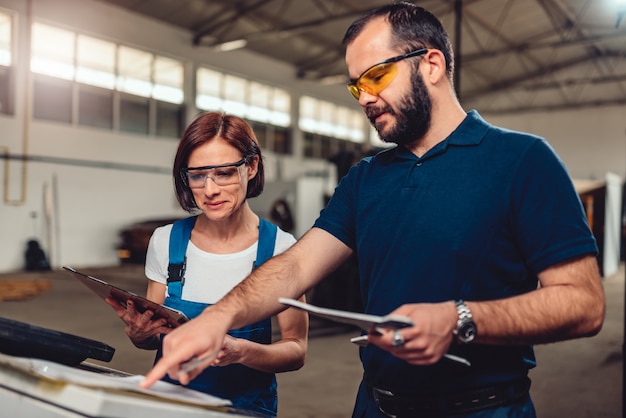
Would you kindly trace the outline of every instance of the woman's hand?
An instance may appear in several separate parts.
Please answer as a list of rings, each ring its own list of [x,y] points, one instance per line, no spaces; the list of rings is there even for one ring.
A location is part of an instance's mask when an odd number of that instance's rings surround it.
[[[125,324],[125,332],[136,347],[147,349],[154,349],[158,348],[158,335],[170,333],[172,328],[167,325],[167,320],[164,318],[153,319],[155,313],[149,309],[142,313],[136,309],[132,300],[127,300],[125,306],[116,299],[110,297],[105,299],[106,303],[110,305],[115,311],[118,316]]]
[[[245,344],[246,340],[235,338],[229,335],[226,335],[221,349],[219,353],[215,359],[209,364],[212,366],[226,366],[232,364],[240,363],[243,354],[242,351],[242,344]]]

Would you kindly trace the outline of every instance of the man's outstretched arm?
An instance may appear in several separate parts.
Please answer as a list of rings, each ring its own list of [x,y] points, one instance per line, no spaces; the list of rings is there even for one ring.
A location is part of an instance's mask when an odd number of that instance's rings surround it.
[[[277,301],[281,297],[298,298],[338,267],[351,255],[352,250],[333,236],[321,229],[313,228],[287,251],[269,260],[257,269],[218,303],[207,308],[202,314],[168,334],[163,340],[163,356],[146,376],[140,386],[147,389],[167,373],[172,378],[186,384],[212,363],[209,360],[190,372],[178,375],[182,364],[193,358],[203,358],[217,352],[221,349],[226,332],[271,316],[286,308]]]

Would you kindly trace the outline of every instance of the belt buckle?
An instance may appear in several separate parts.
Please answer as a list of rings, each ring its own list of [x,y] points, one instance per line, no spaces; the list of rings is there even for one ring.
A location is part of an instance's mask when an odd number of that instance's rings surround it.
[[[383,409],[380,404],[379,395],[381,395],[389,397],[393,397],[395,396],[391,391],[374,387],[372,389],[372,394],[379,410],[379,411],[387,417],[394,418],[396,418],[396,415],[394,415],[390,414]]]

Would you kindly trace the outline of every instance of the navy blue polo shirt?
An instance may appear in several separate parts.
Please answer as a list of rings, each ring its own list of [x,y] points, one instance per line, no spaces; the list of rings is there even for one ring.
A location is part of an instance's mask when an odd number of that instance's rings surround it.
[[[366,313],[384,315],[406,303],[439,302],[460,299],[471,301],[492,300],[529,292],[538,287],[537,274],[555,264],[581,255],[597,253],[597,246],[590,230],[579,198],[564,165],[546,141],[539,137],[496,127],[485,122],[476,111],[471,111],[455,131],[420,158],[400,146],[359,161],[341,181],[328,205],[321,213],[314,226],[325,230],[354,250],[358,258],[362,297]],[[489,346],[476,344],[456,345],[449,352],[466,357],[473,365],[469,367],[444,359],[432,366],[413,366],[371,345],[360,350],[367,381],[377,386],[397,391],[465,389],[522,376],[535,364],[532,346]]]

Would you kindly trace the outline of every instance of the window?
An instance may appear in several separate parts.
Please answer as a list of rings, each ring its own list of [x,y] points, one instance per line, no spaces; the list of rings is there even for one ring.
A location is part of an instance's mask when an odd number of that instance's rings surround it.
[[[132,48],[120,46],[118,50],[118,65],[117,90],[145,97],[150,97],[151,93],[151,68],[152,54]]]
[[[14,92],[12,88],[14,84],[12,81],[14,73],[12,67],[8,67],[0,66],[0,113],[11,115],[14,114],[14,107],[15,107],[13,98],[14,96]]]
[[[81,85],[79,89],[79,96],[78,100],[80,104],[78,108],[78,122],[80,125],[100,128],[105,129],[113,129],[113,92],[110,90],[85,85]]]
[[[248,120],[248,122],[254,131],[261,148],[270,150],[278,154],[291,154],[293,150],[291,133],[289,128],[277,126],[270,124],[262,123]]]
[[[40,76],[34,78],[33,87],[34,85],[33,100],[33,116],[36,118],[51,121],[63,122],[69,124],[72,120],[72,85],[70,81],[46,76]]]
[[[13,81],[14,69],[12,66],[12,21],[11,16],[0,12],[0,113],[7,114],[14,114],[14,100]]]
[[[156,135],[163,137],[180,137],[184,128],[183,124],[184,122],[184,107],[176,104],[164,102],[156,102],[157,112],[157,116],[156,120],[157,124],[156,129]]]
[[[77,41],[77,58],[76,81],[90,85],[111,89],[115,89],[115,54],[116,48],[115,44],[86,36],[79,35]]]
[[[276,126],[285,127],[290,126],[291,96],[287,91],[269,86],[256,82],[249,82],[248,87],[248,97],[247,118],[262,122],[266,122]]]
[[[270,103],[270,107],[272,110],[269,122],[277,126],[288,127],[291,122],[291,96],[287,91],[280,89],[273,89]]]
[[[184,123],[183,106],[184,97],[183,90],[184,74],[182,62],[137,49],[35,22],[32,28],[32,43],[31,70],[36,76],[34,87],[34,117],[107,129],[116,129],[139,134],[164,136],[178,138]],[[67,80],[70,84],[59,83],[58,79]],[[72,120],[72,114],[77,114],[78,121]],[[59,106],[59,109],[47,109],[51,106]],[[114,120],[119,120],[119,126],[114,125]],[[2,75],[0,70],[0,84]],[[61,94],[58,98],[54,94]],[[69,96],[69,110],[67,101]]]
[[[300,98],[300,114],[299,123],[300,129],[306,132],[318,134],[359,143],[363,142],[365,138],[365,122],[366,120],[361,111],[355,110],[328,102],[306,96]]]
[[[196,105],[199,109],[208,110],[219,110],[223,108],[222,101],[222,95],[221,91],[223,84],[223,74],[218,72],[203,68],[199,68],[197,74],[197,88]]]
[[[184,97],[183,93],[184,73],[182,62],[160,56],[156,56],[154,62],[154,86],[152,96],[154,99],[170,103],[180,104],[183,103]]]
[[[304,156],[306,157],[322,159],[333,161],[334,157],[342,153],[346,153],[355,155],[362,155],[370,148],[365,144],[312,133],[304,132]]]
[[[292,140],[289,128],[291,121],[291,96],[287,91],[271,86],[239,77],[200,67],[197,72],[197,87],[196,106],[203,110],[223,111],[246,119],[253,128],[262,148],[282,154],[288,154],[292,152]]]
[[[122,131],[140,134],[148,134],[149,130],[149,100],[146,98],[138,97],[130,95],[123,95],[120,102],[120,130]]]
[[[74,33],[38,23],[34,23],[32,29],[31,69],[33,72],[58,78],[68,80],[74,80],[74,68],[75,37]]]
[[[12,20],[10,16],[4,13],[0,13],[0,66],[4,66],[9,67],[12,63],[12,50],[11,46],[12,40]]]
[[[341,152],[359,152],[364,142],[365,130],[365,119],[362,112],[303,95],[300,100],[300,113],[299,126],[304,133],[304,153],[305,157],[328,159]]]
[[[264,124],[252,121],[248,121],[253,130],[261,148],[264,149],[268,149],[268,141],[267,126]]]
[[[223,103],[224,111],[244,118],[248,112],[248,107],[246,101],[247,80],[227,74],[224,78],[224,88]]]
[[[279,127],[274,127],[274,131],[273,140],[274,142],[273,147],[273,151],[279,154],[292,154],[292,142],[290,132],[287,128]]]
[[[291,106],[291,95],[285,90],[231,75],[225,74],[205,68],[199,68],[197,72],[197,87],[196,106],[203,110],[221,110],[254,121],[268,123],[276,126],[287,127],[291,124],[290,110]]]
[[[250,118],[254,120],[265,121],[269,121],[271,117],[270,103],[272,92],[271,87],[255,82],[250,82],[249,85],[249,96],[248,94],[249,112]]]

